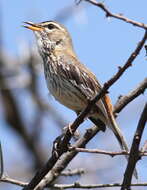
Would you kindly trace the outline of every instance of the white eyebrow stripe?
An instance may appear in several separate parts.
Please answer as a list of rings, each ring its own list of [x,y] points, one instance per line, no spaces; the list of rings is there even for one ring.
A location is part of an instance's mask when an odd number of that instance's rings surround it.
[[[48,21],[40,23],[42,26],[45,26],[49,24],[53,24],[54,25],[61,30],[65,31],[64,27],[63,26],[59,26],[61,25],[57,23],[52,21]]]

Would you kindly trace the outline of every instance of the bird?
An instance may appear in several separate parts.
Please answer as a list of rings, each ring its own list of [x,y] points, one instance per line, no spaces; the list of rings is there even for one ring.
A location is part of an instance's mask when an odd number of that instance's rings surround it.
[[[98,94],[102,88],[101,84],[99,82],[94,74],[83,64],[79,60],[75,52],[73,45],[72,40],[68,31],[65,26],[55,21],[47,21],[38,23],[28,22],[23,22],[25,23],[24,27],[28,28],[34,32],[37,42],[39,52],[43,60],[44,70],[45,77],[47,86],[50,92],[57,101],[66,107],[72,110],[77,114],[81,113],[85,109],[88,104],[88,102]],[[119,143],[122,150],[129,152],[129,148],[128,147],[125,139],[116,121],[115,117],[113,113],[113,106],[109,97],[106,93],[93,107],[91,112],[89,113],[88,117],[95,125],[99,127],[99,122],[103,123],[101,130],[105,132],[105,126],[107,126],[111,129]],[[137,172],[135,168],[134,174],[137,179],[138,177]]]

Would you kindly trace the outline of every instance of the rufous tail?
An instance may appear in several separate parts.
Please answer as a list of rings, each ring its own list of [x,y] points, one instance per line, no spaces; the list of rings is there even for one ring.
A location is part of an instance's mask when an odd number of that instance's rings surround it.
[[[121,149],[126,151],[129,152],[129,148],[128,147],[125,139],[118,125],[117,124],[113,114],[112,105],[108,96],[106,95],[104,98],[104,102],[106,110],[107,110],[108,118],[108,125],[111,129],[116,137],[120,145]],[[134,169],[134,173],[133,173],[136,179],[138,179],[138,174],[136,168]],[[125,155],[127,156],[125,156],[128,161],[129,156]]]

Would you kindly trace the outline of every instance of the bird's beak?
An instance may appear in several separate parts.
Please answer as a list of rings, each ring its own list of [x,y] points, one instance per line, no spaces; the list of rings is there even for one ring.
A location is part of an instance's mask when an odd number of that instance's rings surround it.
[[[33,31],[39,31],[43,30],[43,28],[37,24],[35,24],[31,22],[23,22],[28,25],[23,25],[24,27],[29,29]]]

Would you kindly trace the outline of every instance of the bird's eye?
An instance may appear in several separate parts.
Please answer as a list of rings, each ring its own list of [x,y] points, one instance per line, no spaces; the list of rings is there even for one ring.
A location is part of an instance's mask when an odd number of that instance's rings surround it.
[[[56,28],[55,25],[51,24],[48,24],[47,28],[48,26],[48,29],[52,30],[52,29]]]

